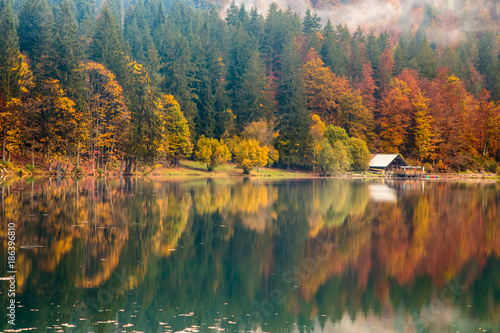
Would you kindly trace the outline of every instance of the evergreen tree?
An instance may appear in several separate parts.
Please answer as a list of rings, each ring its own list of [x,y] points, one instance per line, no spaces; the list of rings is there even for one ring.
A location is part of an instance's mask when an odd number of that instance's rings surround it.
[[[93,39],[89,46],[89,55],[92,60],[102,64],[116,75],[118,82],[123,85],[125,78],[125,69],[127,65],[126,56],[127,52],[125,42],[124,42],[121,28],[117,20],[112,14],[107,5],[104,5],[96,22]]]
[[[263,119],[270,121],[272,116],[272,109],[273,103],[271,94],[269,81],[265,75],[265,67],[260,58],[259,54],[256,50],[252,55],[244,72],[241,77],[241,83],[238,89],[234,92],[233,111],[236,116],[236,120],[239,130],[243,129],[249,123]]]
[[[61,7],[57,14],[56,21],[56,37],[55,50],[56,54],[55,59],[57,77],[64,88],[67,89],[69,98],[79,105],[78,100],[81,100],[83,86],[82,82],[83,78],[77,70],[82,57],[81,47],[78,37],[78,27],[76,19],[74,17],[68,0],[63,0]]]
[[[486,88],[490,91],[494,92],[496,88],[497,82],[498,71],[500,67],[498,56],[498,38],[495,32],[490,30],[483,35],[479,42],[478,49],[478,54],[479,58],[478,65],[478,69],[481,74],[485,75],[486,81]]]
[[[304,87],[302,80],[300,77],[301,59],[297,44],[292,39],[288,39],[285,44],[281,60],[282,66],[279,78],[278,97],[278,110],[279,123],[278,127],[280,135],[279,139],[278,148],[282,164],[288,166],[295,165],[302,166],[307,165],[311,143],[309,130],[310,124],[310,118],[308,115]]]
[[[437,56],[428,43],[426,39],[424,39],[415,57],[418,66],[419,74],[423,77],[432,80],[437,74]]]
[[[304,35],[307,39],[307,49],[313,48],[318,50],[319,42],[317,34],[321,27],[321,20],[316,13],[312,14],[309,8],[306,11],[304,19],[302,25],[302,30]]]
[[[28,53],[32,61],[32,66],[35,77],[40,85],[43,78],[54,77],[54,20],[52,12],[49,7],[46,0],[35,0],[31,1],[25,1],[20,14],[19,38],[20,51]]]
[[[230,5],[226,13],[226,21],[229,26],[231,26],[235,27],[240,23],[239,16],[239,9],[234,0],[233,0]]]
[[[197,110],[196,101],[199,99],[194,90],[195,83],[196,65],[193,61],[192,49],[189,44],[187,38],[177,31],[171,22],[167,22],[157,28],[154,34],[155,43],[158,47],[158,54],[163,64],[160,69],[160,73],[163,79],[160,85],[161,89],[165,93],[173,94],[175,98],[179,103],[181,108],[191,127],[191,134],[196,134],[194,126],[194,120],[197,114]]]
[[[329,66],[334,73],[341,77],[345,76],[347,72],[347,64],[339,47],[334,29],[332,24],[330,20],[328,20],[325,26],[323,31],[324,39],[321,51],[322,58],[326,66]]]
[[[405,45],[402,39],[401,38],[394,51],[394,55],[393,57],[394,63],[393,74],[394,76],[398,76],[402,71],[408,68],[409,62],[407,50]]]
[[[366,51],[367,55],[372,67],[373,71],[376,75],[378,74],[378,70],[380,62],[380,56],[382,52],[385,48],[381,50],[379,47],[379,43],[376,37],[372,31],[368,37],[367,36],[366,47]],[[377,75],[375,79],[378,79]]]
[[[19,66],[20,68],[22,59],[19,52],[18,39],[15,24],[15,16],[9,0],[0,0],[0,125],[2,137],[2,159],[5,160],[5,152],[7,140],[7,131],[13,124],[14,118],[10,111],[9,105],[13,99],[18,97],[21,92]]]

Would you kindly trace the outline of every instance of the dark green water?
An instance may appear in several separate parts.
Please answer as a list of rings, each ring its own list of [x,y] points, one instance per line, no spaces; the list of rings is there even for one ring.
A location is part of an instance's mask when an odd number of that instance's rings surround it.
[[[12,184],[2,189],[2,226],[0,233],[0,277],[7,277],[7,224],[16,223],[17,270],[16,327],[7,324],[8,281],[0,279],[0,331],[7,332],[12,329],[33,328],[40,332],[163,332],[167,331],[204,332],[235,331],[286,332],[500,332],[500,183],[397,182],[330,180],[205,180],[184,181],[118,180],[97,181],[88,179],[76,183],[71,180],[38,181],[32,184]]]

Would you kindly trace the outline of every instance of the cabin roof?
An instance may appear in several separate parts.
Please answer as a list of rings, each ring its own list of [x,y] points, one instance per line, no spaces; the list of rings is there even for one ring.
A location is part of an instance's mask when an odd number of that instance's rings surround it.
[[[370,168],[385,168],[389,166],[394,160],[399,159],[399,164],[407,166],[408,165],[404,159],[398,154],[377,154],[372,157],[372,158],[370,162]]]

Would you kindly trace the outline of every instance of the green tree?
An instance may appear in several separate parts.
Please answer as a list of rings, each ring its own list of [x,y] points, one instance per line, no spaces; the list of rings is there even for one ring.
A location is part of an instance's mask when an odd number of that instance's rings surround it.
[[[321,149],[319,153],[318,166],[321,176],[336,175],[344,172],[348,170],[350,163],[347,150],[343,144],[339,141],[335,142],[332,147],[326,138],[321,143]]]
[[[13,99],[19,97],[22,91],[22,87],[20,84],[20,71],[22,63],[22,58],[19,51],[18,40],[15,24],[15,17],[9,0],[0,0],[0,122],[2,138],[2,159],[5,160],[5,153],[9,128],[11,128],[16,117],[13,117],[11,106]]]
[[[81,107],[83,94],[83,76],[77,71],[82,58],[82,52],[80,42],[78,38],[78,24],[72,12],[69,0],[64,0],[61,5],[56,17],[55,52],[55,66],[56,76],[59,80],[62,86],[66,89],[70,98]]]
[[[235,92],[235,97],[233,103],[233,110],[236,117],[237,124],[240,129],[253,122],[263,119],[270,121],[272,117],[273,100],[272,99],[270,83],[265,74],[265,68],[263,63],[260,58],[258,51],[254,51],[246,68],[241,77],[241,84]]]
[[[351,159],[351,163],[350,168],[351,170],[362,171],[368,170],[370,161],[371,159],[371,155],[367,145],[365,141],[361,139],[352,137],[349,141],[349,151]]]
[[[89,55],[92,60],[102,64],[114,73],[119,83],[123,85],[125,82],[127,63],[126,55],[128,54],[122,32],[121,27],[116,17],[115,18],[107,5],[104,5],[96,22],[92,40],[89,46]]]
[[[282,55],[281,62],[282,66],[280,76],[280,83],[278,89],[278,111],[279,123],[278,127],[280,135],[277,147],[279,152],[282,163],[288,167],[295,165],[304,166],[308,164],[308,158],[311,152],[310,148],[311,144],[309,129],[310,125],[310,119],[307,108],[303,82],[300,76],[301,64],[301,59],[297,44],[293,40],[289,40],[286,44]]]
[[[324,39],[321,51],[322,58],[326,66],[329,66],[333,73],[340,77],[346,76],[347,70],[347,62],[338,44],[336,33],[332,24],[330,20],[328,20],[323,30]]]
[[[417,64],[420,76],[427,79],[432,80],[437,74],[437,57],[433,49],[431,48],[426,39],[424,39],[415,57]]]
[[[19,18],[19,43],[21,52],[28,53],[32,62],[32,69],[39,86],[43,80],[53,76],[54,72],[54,20],[52,12],[48,5],[46,0],[34,0],[24,2]]]
[[[202,135],[199,139],[197,143],[197,148],[195,154],[197,159],[206,164],[209,172],[213,171],[215,167],[221,165],[225,163],[231,159],[231,153],[229,149],[222,139],[220,141],[216,139],[212,138],[207,138]]]

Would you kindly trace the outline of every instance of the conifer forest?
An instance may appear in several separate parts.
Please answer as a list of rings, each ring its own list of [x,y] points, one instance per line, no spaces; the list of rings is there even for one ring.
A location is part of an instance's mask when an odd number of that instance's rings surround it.
[[[474,171],[497,172],[500,159],[500,82],[499,5],[492,1],[409,1],[354,1],[268,2],[204,0],[0,0],[0,132],[2,161],[25,157],[33,167],[71,165],[77,168],[84,162],[104,171],[109,163],[119,164],[123,173],[131,173],[137,164],[176,166],[182,158],[205,162],[209,171],[218,165],[233,161],[246,172],[255,167],[269,165],[278,167],[318,171],[322,175],[367,169],[371,153],[401,154],[407,159],[438,171]],[[383,14],[381,20],[376,18],[377,11]]]

